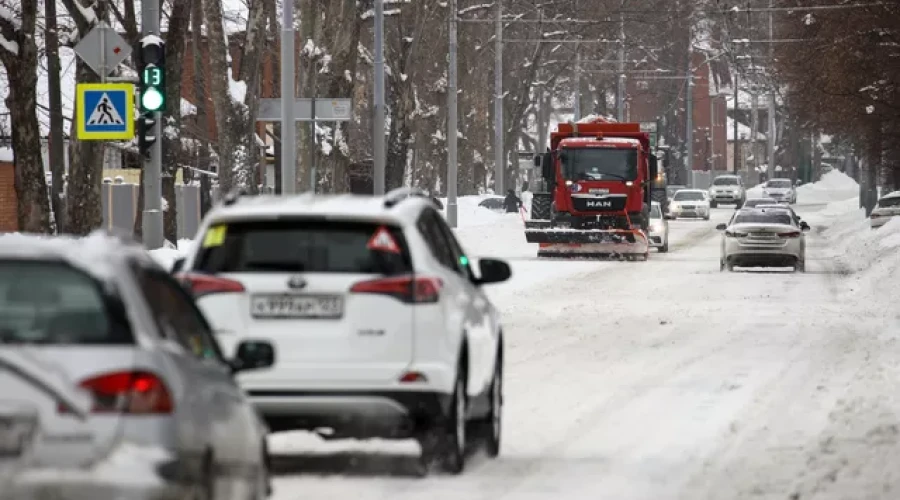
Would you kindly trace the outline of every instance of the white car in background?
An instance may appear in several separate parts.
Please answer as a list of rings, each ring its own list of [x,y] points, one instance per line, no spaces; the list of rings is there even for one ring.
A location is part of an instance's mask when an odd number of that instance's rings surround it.
[[[671,219],[684,218],[701,218],[705,220],[710,220],[710,200],[704,190],[696,189],[683,189],[678,191],[674,194],[670,203],[669,215]]]
[[[736,175],[721,175],[714,179],[708,191],[710,199],[710,204],[712,208],[716,208],[718,204],[733,204],[739,207],[747,200],[742,178]]]
[[[774,199],[778,202],[782,202],[792,204],[796,203],[797,199],[797,194],[791,179],[777,178],[779,179],[769,179],[763,186],[763,192],[766,197]]]
[[[900,191],[894,191],[882,197],[870,215],[870,223],[872,228],[877,228],[882,226],[888,222],[891,218],[900,216]]]
[[[663,215],[661,205],[657,202],[652,202],[650,212],[650,221],[648,238],[651,247],[657,248],[658,252],[663,253],[668,252],[669,246],[669,225],[668,221]]]
[[[484,443],[489,457],[497,457],[500,448],[504,346],[500,317],[485,293],[484,285],[508,280],[512,272],[504,261],[482,258],[475,269],[429,195],[416,189],[398,189],[382,197],[350,195],[321,195],[229,197],[206,216],[200,228],[197,249],[185,258],[178,276],[211,321],[226,352],[243,339],[271,340],[280,355],[273,367],[239,377],[239,382],[272,431],[311,430],[326,439],[357,438],[417,439],[422,450],[416,473],[426,475],[436,460],[450,473],[463,472],[469,429]]]
[[[769,208],[743,209],[737,212],[729,224],[718,224],[717,229],[723,232],[721,243],[720,270],[733,271],[735,267],[793,267],[795,271],[805,272],[805,233],[809,228],[807,224],[798,225],[789,209],[780,208]]]

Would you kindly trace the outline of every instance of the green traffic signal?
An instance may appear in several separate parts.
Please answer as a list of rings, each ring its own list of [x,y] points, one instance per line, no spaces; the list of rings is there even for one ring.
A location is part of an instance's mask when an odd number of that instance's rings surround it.
[[[153,111],[151,112],[159,111],[164,107],[165,101],[164,95],[154,87],[149,87],[141,94],[141,105],[144,111]]]

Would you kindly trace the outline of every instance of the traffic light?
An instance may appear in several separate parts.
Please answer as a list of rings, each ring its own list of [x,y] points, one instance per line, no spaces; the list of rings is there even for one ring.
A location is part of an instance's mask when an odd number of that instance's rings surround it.
[[[139,58],[140,92],[140,107],[142,112],[151,112],[162,111],[165,107],[165,44],[159,37],[151,35],[142,39],[140,43]]]
[[[165,44],[158,36],[150,35],[143,38],[139,43],[140,47],[138,51],[138,66],[140,81],[139,108],[137,128],[138,132],[139,152],[149,160],[151,148],[158,139],[155,126],[159,118],[156,113],[164,111],[166,102],[165,95]]]
[[[151,157],[151,147],[158,139],[155,134],[155,125],[157,121],[155,111],[142,111],[139,115],[137,121],[138,140],[139,150],[142,156],[149,160]]]

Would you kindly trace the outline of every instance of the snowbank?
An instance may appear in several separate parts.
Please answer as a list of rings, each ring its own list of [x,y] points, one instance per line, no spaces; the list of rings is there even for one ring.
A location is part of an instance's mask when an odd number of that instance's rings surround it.
[[[818,204],[844,201],[858,198],[859,186],[853,179],[842,172],[833,170],[822,176],[819,181],[797,187],[797,198],[798,204]],[[758,198],[765,197],[763,190],[764,183],[747,189],[747,198]]]
[[[820,180],[814,183],[802,185],[797,188],[798,202],[806,204],[813,203],[826,203],[838,201],[842,201],[858,197],[859,193],[859,186],[853,179],[842,172],[836,170],[832,170],[822,176]]]

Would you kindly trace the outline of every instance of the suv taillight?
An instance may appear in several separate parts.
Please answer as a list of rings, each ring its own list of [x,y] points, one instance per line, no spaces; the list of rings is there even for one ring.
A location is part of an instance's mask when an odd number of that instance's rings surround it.
[[[241,283],[237,281],[219,277],[193,273],[180,273],[175,276],[181,284],[190,291],[194,298],[220,293],[244,292],[245,288]]]
[[[412,276],[402,276],[365,281],[354,284],[350,293],[371,294],[380,294],[394,297],[406,303],[416,304],[421,303],[438,303],[442,283],[439,278]]]
[[[140,371],[125,371],[109,373],[88,379],[80,383],[80,387],[92,393],[93,397],[92,413],[158,414],[169,414],[173,412],[174,405],[169,391],[162,379],[152,373]],[[61,405],[58,409],[59,413],[69,413],[68,407]]]
[[[796,231],[792,231],[790,232],[777,233],[779,234],[777,235],[783,238],[796,238],[800,236],[802,232]]]

